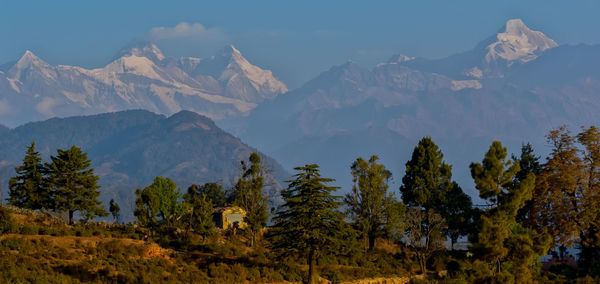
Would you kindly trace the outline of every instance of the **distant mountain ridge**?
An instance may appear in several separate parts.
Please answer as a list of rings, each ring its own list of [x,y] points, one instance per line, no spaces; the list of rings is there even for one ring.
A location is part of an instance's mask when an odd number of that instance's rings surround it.
[[[0,173],[6,186],[8,177],[14,175],[14,167],[21,163],[27,145],[35,140],[37,149],[47,161],[50,155],[56,155],[56,149],[66,149],[73,145],[79,146],[88,153],[96,173],[100,176],[101,198],[105,205],[113,197],[120,205],[130,221],[135,189],[149,185],[156,176],[170,177],[184,190],[193,183],[220,182],[226,187],[230,186],[241,173],[240,161],[248,158],[251,152],[257,151],[238,139],[220,129],[208,118],[189,111],[182,111],[168,117],[141,110],[132,110],[98,115],[50,119],[45,121],[26,124],[13,129],[0,128]],[[274,203],[280,199],[279,191],[282,187],[281,182],[290,176],[273,158],[263,155],[264,164],[270,173],[266,179],[269,186],[265,189]]]
[[[551,128],[566,124],[574,128],[584,125],[600,125],[600,45],[560,46],[540,32],[531,30],[520,20],[510,20],[500,31],[477,45],[474,49],[441,59],[431,60],[399,54],[371,69],[349,62],[331,68],[300,87],[272,100],[259,105],[247,118],[219,121],[220,125],[274,157],[288,168],[308,162],[317,162],[323,166],[323,173],[337,179],[347,188],[351,188],[351,178],[348,167],[356,157],[377,154],[388,164],[398,182],[413,148],[422,136],[432,136],[444,152],[449,162],[455,165],[455,174],[463,186],[474,191],[468,169],[469,162],[479,161],[493,140],[499,139],[509,147],[509,151],[518,152],[521,142],[532,142],[539,153],[544,154],[546,149],[544,136]]]
[[[163,114],[170,115],[182,110],[190,110],[217,119],[248,114],[250,110],[266,99],[270,99],[288,91],[287,87],[268,70],[264,70],[249,63],[235,47],[227,46],[216,55],[205,59],[190,57],[174,58],[166,57],[155,44],[142,44],[132,46],[119,52],[118,57],[104,67],[93,69],[62,65],[52,66],[28,51],[16,62],[4,64],[0,72],[0,123],[15,126],[26,122],[41,120],[51,117],[64,117],[76,115],[91,114],[131,109],[144,109]]]

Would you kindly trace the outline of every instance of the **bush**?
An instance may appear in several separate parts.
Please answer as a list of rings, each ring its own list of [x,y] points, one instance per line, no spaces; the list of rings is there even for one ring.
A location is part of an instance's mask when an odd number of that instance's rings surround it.
[[[16,228],[16,225],[8,209],[3,206],[0,206],[0,235],[14,232]]]
[[[0,244],[3,247],[7,248],[11,250],[18,250],[24,247],[24,242],[22,239],[14,237],[10,237],[12,238],[7,238],[1,241]]]
[[[20,231],[20,234],[27,235],[36,235],[38,232],[39,231],[37,227],[26,225],[22,227]]]

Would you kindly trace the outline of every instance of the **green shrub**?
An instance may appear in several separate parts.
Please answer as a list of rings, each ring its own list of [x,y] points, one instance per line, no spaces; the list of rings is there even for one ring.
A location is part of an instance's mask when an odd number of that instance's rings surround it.
[[[16,228],[16,224],[13,219],[12,216],[7,208],[3,206],[0,206],[0,235],[14,232]]]
[[[26,225],[20,228],[20,234],[27,235],[36,235],[38,232],[39,231],[37,227],[33,226]]]
[[[10,237],[3,240],[0,243],[1,246],[7,248],[11,250],[20,250],[23,246],[24,248],[24,242],[22,239],[14,237]]]

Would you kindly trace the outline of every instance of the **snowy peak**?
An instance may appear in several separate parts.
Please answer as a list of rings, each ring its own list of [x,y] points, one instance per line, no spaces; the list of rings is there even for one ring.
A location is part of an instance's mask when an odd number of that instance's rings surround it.
[[[122,49],[117,55],[114,59],[126,56],[130,56],[145,57],[155,62],[159,62],[165,59],[165,57],[161,50],[154,44],[141,42],[142,43],[135,43],[127,47]]]
[[[234,97],[247,100],[263,100],[257,96],[260,93],[265,94],[268,99],[280,94],[284,93],[288,90],[284,83],[275,77],[270,70],[265,70],[250,63],[241,53],[241,52],[232,45],[228,45],[222,49],[218,57],[210,58],[214,63],[207,62],[209,65],[218,66],[224,63],[223,70],[217,71],[220,72],[217,79],[224,84],[226,89],[244,89],[245,82],[246,80],[255,91],[251,92],[238,92]]]
[[[230,44],[230,45],[225,46],[221,51],[221,55],[227,57],[240,56],[241,58],[241,53],[237,48],[236,50],[235,46]]]
[[[50,65],[42,60],[38,57],[32,52],[28,50],[24,53],[24,54],[16,63],[13,67],[13,68],[22,69],[27,68],[32,66],[49,67],[50,67]]]
[[[393,55],[387,62],[387,63],[392,64],[401,64],[406,62],[411,61],[415,59],[415,57],[411,57],[401,54],[395,54],[397,55]]]
[[[120,74],[132,74],[149,78],[159,80],[161,80],[161,76],[156,72],[157,67],[155,65],[149,58],[135,55],[130,55],[128,56],[124,56],[112,62],[103,68],[94,70],[96,73],[100,72],[104,72]]]
[[[8,74],[11,77],[15,79],[19,79],[27,73],[35,72],[45,77],[50,79],[54,77],[54,73],[50,70],[53,67],[38,57],[31,51],[27,50],[21,58],[9,69]]]
[[[499,32],[496,36],[496,40],[487,46],[487,53],[484,59],[488,62],[496,61],[498,59],[503,59],[507,61],[517,61],[524,63],[533,60],[543,52],[548,49],[558,46],[556,42],[549,38],[541,32],[531,30],[519,19],[510,19],[506,24],[503,32]]]

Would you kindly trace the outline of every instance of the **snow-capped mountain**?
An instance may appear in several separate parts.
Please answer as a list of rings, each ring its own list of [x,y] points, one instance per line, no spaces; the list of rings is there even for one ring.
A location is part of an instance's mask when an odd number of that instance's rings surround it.
[[[454,78],[471,79],[475,79],[496,78],[503,77],[508,69],[514,66],[518,66],[533,60],[545,52],[553,48],[558,46],[556,42],[549,38],[541,32],[532,30],[526,26],[521,19],[511,19],[495,34],[480,43],[472,50],[457,54],[441,59],[432,60],[423,58],[401,61],[404,65],[423,71],[433,72],[446,75]]]
[[[501,32],[496,35],[497,40],[487,46],[488,53],[486,54],[485,59],[488,62],[495,61],[501,58],[509,62],[516,61],[523,63],[530,61],[546,50],[558,46],[556,42],[546,36],[541,32],[537,31],[533,31],[526,26],[520,19],[512,19],[507,22],[505,26],[505,31]]]
[[[133,46],[120,52],[114,60],[102,68],[89,69],[73,66],[52,66],[28,51],[13,65],[4,64],[5,72],[0,71],[0,122],[9,126],[56,116],[60,117],[116,111],[130,109],[144,109],[168,115],[184,110],[190,110],[217,120],[232,116],[245,115],[265,99],[270,99],[287,91],[285,84],[273,76],[272,72],[253,65],[247,61],[235,47],[227,46],[215,56],[205,59],[189,57],[183,58],[166,58],[158,47],[152,44]]]
[[[349,62],[331,68],[300,87],[259,106],[242,120],[226,120],[219,123],[244,140],[281,161],[288,169],[307,163],[317,163],[322,166],[323,173],[338,180],[338,184],[351,188],[351,179],[348,166],[359,156],[366,157],[377,153],[399,180],[412,149],[422,136],[431,136],[444,151],[449,162],[453,164],[456,177],[467,190],[473,187],[467,165],[480,159],[493,140],[499,139],[515,153],[522,142],[531,142],[541,155],[545,150],[544,137],[551,128],[566,124],[574,128],[584,125],[599,125],[600,118],[600,45],[559,46],[540,32],[532,31],[519,20],[510,20],[499,32],[469,51],[438,60],[430,60],[402,55],[397,55],[371,69]],[[478,69],[478,76],[464,71]]]

